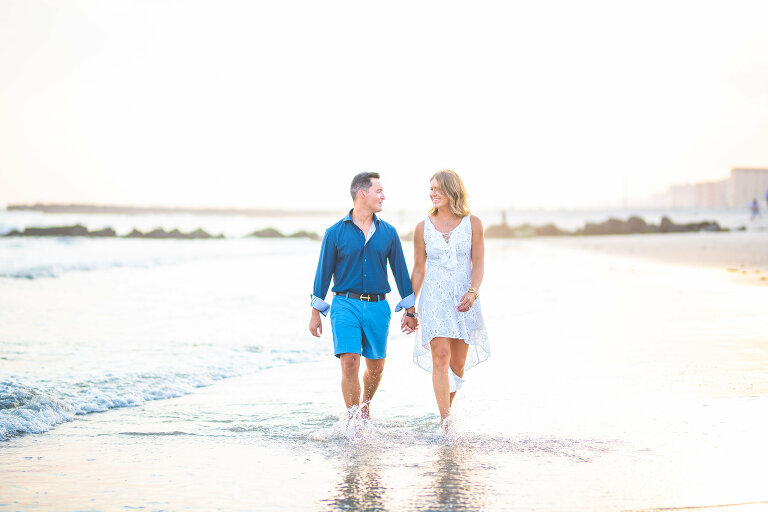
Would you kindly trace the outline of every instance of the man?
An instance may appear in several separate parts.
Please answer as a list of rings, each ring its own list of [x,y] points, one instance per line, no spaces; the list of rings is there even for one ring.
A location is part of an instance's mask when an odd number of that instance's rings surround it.
[[[381,211],[385,197],[378,173],[366,172],[354,176],[350,189],[354,205],[347,216],[326,230],[323,240],[311,298],[311,318],[309,326],[311,334],[318,338],[322,332],[321,313],[326,316],[329,308],[335,355],[340,359],[342,372],[342,394],[350,415],[356,411],[355,406],[359,406],[360,418],[369,418],[369,405],[380,383],[384,365],[391,312],[385,296],[391,289],[388,282],[386,265],[388,259],[401,299],[395,310],[406,309],[402,330],[416,330],[415,299],[399,237],[394,227],[378,218],[376,213]],[[362,394],[358,375],[361,355],[365,358],[366,370],[364,374]],[[324,301],[332,276],[334,282],[332,307]]]

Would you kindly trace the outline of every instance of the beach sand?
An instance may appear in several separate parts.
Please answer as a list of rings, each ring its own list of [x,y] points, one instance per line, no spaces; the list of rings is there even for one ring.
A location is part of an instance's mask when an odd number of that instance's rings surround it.
[[[768,276],[768,232],[736,232],[726,233],[709,232],[594,236],[539,238],[535,242],[561,246],[565,248],[582,250],[691,267],[735,269],[762,273]]]
[[[724,271],[729,267],[767,270],[763,239],[713,234],[709,237],[676,235],[489,242],[482,301],[491,337],[492,358],[467,374],[467,382],[455,401],[456,433],[451,438],[440,435],[429,375],[411,363],[412,339],[398,332],[399,315],[394,315],[385,378],[372,406],[373,425],[350,439],[342,428],[338,361],[331,356],[316,363],[295,364],[221,381],[187,396],[83,416],[42,435],[24,435],[0,446],[0,510],[524,510],[557,511],[648,510],[759,510],[768,506],[762,468],[768,455],[768,318],[768,300],[761,280]],[[323,340],[310,343],[331,343],[328,321]]]

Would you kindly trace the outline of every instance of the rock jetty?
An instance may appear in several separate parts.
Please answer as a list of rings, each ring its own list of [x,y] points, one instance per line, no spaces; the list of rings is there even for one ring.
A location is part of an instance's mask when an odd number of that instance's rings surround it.
[[[23,232],[14,230],[3,236],[10,237],[18,236],[35,237],[45,236],[56,237],[117,237],[116,232],[110,228],[94,231],[90,231],[85,227],[81,225],[76,225],[72,226],[52,227],[26,227]]]
[[[727,229],[720,227],[718,223],[713,221],[705,221],[696,223],[680,224],[676,224],[667,217],[663,217],[659,225],[651,224],[646,223],[642,218],[634,216],[625,221],[613,218],[611,218],[601,223],[588,223],[582,228],[576,231],[574,235],[604,235],[627,234],[660,233],[673,233],[688,232],[711,231],[729,231]]]
[[[73,226],[45,227],[27,227],[22,231],[14,230],[2,236],[7,237],[119,237],[113,228],[90,231],[84,226],[78,224]],[[223,234],[215,236],[200,228],[187,233],[182,232],[176,228],[170,231],[159,228],[146,232],[134,228],[131,232],[120,237],[124,238],[163,239],[221,239],[225,238]],[[318,234],[302,230],[286,235],[273,228],[267,228],[250,233],[249,237],[264,238],[304,238],[312,240],[320,240],[321,238]]]
[[[658,225],[648,223],[640,217],[633,216],[625,220],[611,218],[599,223],[587,223],[582,227],[573,232],[561,229],[553,224],[535,226],[527,223],[517,226],[510,226],[505,223],[490,226],[485,229],[485,237],[490,238],[508,238],[570,236],[590,236],[628,234],[696,232],[705,231],[718,232],[730,230],[722,227],[715,221],[706,221],[683,224],[676,224],[667,217],[663,217]],[[15,230],[3,236],[8,237],[118,237],[112,228],[90,231],[84,226],[78,224],[73,226],[51,227],[26,227],[23,232]],[[187,233],[174,229],[169,231],[159,228],[143,233],[135,228],[121,238],[168,239],[225,239],[223,234],[215,236],[200,228]],[[287,235],[274,228],[265,228],[251,233],[246,237],[261,238],[304,238],[316,241],[322,239],[318,234],[302,230]],[[400,236],[404,241],[413,241],[413,232]]]
[[[499,225],[494,225],[490,226],[483,231],[486,238],[507,238],[522,237],[545,236],[562,236],[572,234],[558,228],[553,224],[549,224],[542,226],[534,226],[527,223],[519,226],[512,227],[505,224]]]
[[[509,226],[505,224],[488,226],[485,230],[485,237],[490,238],[505,238],[547,236],[582,236],[632,234],[693,232],[706,231],[730,231],[726,228],[722,228],[717,222],[711,221],[683,224],[676,224],[667,217],[663,217],[658,225],[648,223],[640,217],[633,216],[625,220],[610,218],[600,223],[588,223],[574,232],[563,230],[552,224],[541,226],[533,226],[529,224],[525,224],[518,226]]]
[[[185,234],[177,229],[170,231],[158,228],[146,233],[144,233],[134,228],[130,233],[124,236],[124,238],[138,238],[161,239],[207,239],[216,238],[220,239],[225,238],[223,234],[216,236],[214,236],[199,228],[194,231]]]
[[[90,231],[85,227],[81,225],[76,225],[72,226],[52,227],[28,227],[22,232],[15,230],[3,236],[7,237],[14,237],[18,236],[27,237],[117,237],[117,233],[112,228]],[[145,233],[135,229],[122,238],[178,239],[199,239],[224,238],[223,235],[214,236],[201,229],[196,230],[188,233],[183,233],[176,229],[169,231],[158,229]]]
[[[322,238],[315,233],[306,231],[298,231],[290,235],[286,235],[279,231],[273,228],[268,228],[256,231],[247,236],[249,237],[266,238],[306,238],[312,240],[319,240]]]

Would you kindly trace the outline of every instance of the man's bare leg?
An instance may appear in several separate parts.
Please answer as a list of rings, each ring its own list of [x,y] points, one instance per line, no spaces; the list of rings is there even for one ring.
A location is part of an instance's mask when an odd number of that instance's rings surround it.
[[[364,384],[361,411],[361,416],[365,419],[369,418],[369,405],[380,383],[384,367],[385,359],[366,359],[366,370],[363,379]]]
[[[465,364],[468,352],[469,345],[460,339],[450,339],[450,368],[459,378],[463,378]],[[455,391],[450,394],[450,407],[456,394],[456,393]]]
[[[340,357],[342,372],[342,376],[341,385],[343,396],[347,409],[360,404],[360,398],[361,388],[359,378],[359,373],[360,355],[352,353],[342,353]]]

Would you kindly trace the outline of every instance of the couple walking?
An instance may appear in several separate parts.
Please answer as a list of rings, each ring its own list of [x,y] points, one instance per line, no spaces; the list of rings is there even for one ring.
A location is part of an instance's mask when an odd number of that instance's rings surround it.
[[[350,414],[358,410],[362,419],[368,419],[370,403],[380,383],[384,367],[391,311],[385,297],[391,290],[387,277],[387,261],[390,265],[401,299],[394,311],[405,310],[401,320],[401,330],[408,334],[415,333],[414,362],[432,374],[433,386],[443,429],[447,427],[452,402],[463,381],[464,371],[489,357],[489,343],[477,295],[483,278],[484,254],[483,229],[480,220],[469,212],[465,187],[458,174],[448,169],[434,173],[429,184],[432,207],[425,219],[417,224],[414,233],[414,268],[410,278],[399,237],[394,227],[376,217],[385,199],[379,173],[365,172],[355,176],[349,189],[355,205],[345,218],[328,228],[323,239],[311,300],[310,332],[318,338],[322,332],[321,314],[330,316],[335,354],[341,361],[343,398]],[[359,378],[360,356],[366,360],[362,391]],[[332,305],[324,300],[333,277]],[[419,314],[415,313],[417,293],[419,297]]]

